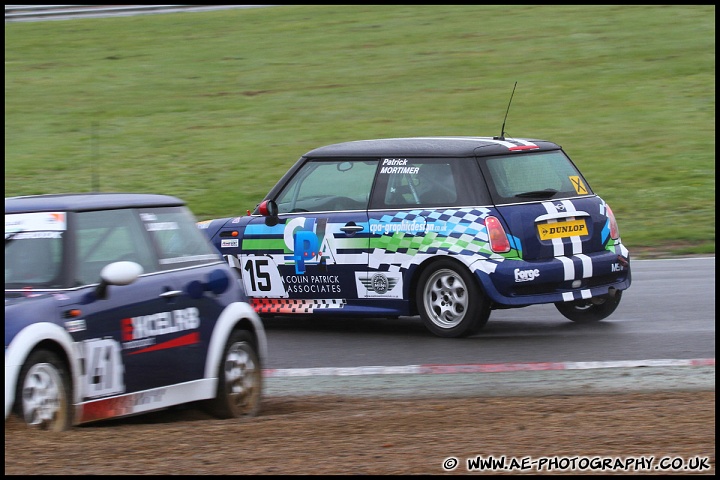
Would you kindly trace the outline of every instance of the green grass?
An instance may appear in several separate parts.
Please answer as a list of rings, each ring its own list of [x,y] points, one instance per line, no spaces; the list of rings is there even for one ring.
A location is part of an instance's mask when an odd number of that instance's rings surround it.
[[[499,134],[513,83],[519,82],[505,128],[509,136],[549,139],[564,146],[594,189],[612,206],[630,252],[715,253],[715,6],[361,6],[293,6],[81,20],[5,23],[5,196],[91,190],[96,170],[102,191],[154,192],[176,195],[187,201],[199,220],[241,214],[254,207],[299,156],[312,148],[341,141],[391,136]]]

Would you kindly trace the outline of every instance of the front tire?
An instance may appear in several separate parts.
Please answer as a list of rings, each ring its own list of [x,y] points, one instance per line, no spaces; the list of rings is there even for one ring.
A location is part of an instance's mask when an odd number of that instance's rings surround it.
[[[17,387],[16,396],[17,411],[25,423],[33,428],[58,432],[66,430],[72,425],[71,392],[69,375],[65,363],[53,352],[46,350],[38,350],[31,353],[21,370]]]
[[[262,386],[262,369],[255,345],[249,332],[241,330],[236,330],[231,333],[224,349],[218,373],[218,385],[216,398],[209,403],[211,413],[220,418],[237,418],[243,416],[254,416],[259,412]]]
[[[478,331],[487,323],[490,313],[490,302],[481,290],[468,270],[449,260],[440,260],[432,265],[422,273],[418,281],[417,294],[418,311],[427,329],[437,336],[449,338],[468,336]]]
[[[571,302],[559,302],[555,303],[556,307],[561,314],[570,320],[577,323],[592,323],[600,321],[611,315],[617,309],[622,297],[622,291],[616,291],[614,295],[610,295],[599,297],[594,297],[584,300],[579,300]]]

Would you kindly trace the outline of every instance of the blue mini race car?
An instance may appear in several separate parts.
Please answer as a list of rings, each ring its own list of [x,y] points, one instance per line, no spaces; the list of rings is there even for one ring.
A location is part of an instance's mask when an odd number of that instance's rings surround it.
[[[249,303],[237,276],[196,227],[196,220],[181,199],[160,195],[94,193],[5,198],[5,419],[14,411],[30,426],[57,431],[86,422],[147,412],[189,402],[202,401],[215,414],[223,418],[257,414],[261,402],[262,367],[266,354],[266,336],[260,319]]]
[[[595,322],[613,314],[631,281],[629,252],[621,241],[616,221],[608,204],[596,194],[561,147],[549,141],[500,137],[429,137],[378,139],[348,142],[316,148],[301,157],[249,216],[199,222],[199,226],[240,274],[255,310],[263,316],[314,314],[319,315],[377,317],[420,315],[429,331],[444,338],[471,335],[485,325],[492,309],[522,307],[537,304],[554,304],[562,315],[575,322]]]

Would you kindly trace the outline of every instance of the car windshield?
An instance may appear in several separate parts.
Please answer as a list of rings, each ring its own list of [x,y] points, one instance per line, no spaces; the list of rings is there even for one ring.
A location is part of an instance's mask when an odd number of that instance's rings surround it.
[[[62,212],[45,212],[41,213],[11,214],[5,216],[6,223],[5,236],[5,288],[19,288],[23,287],[40,288],[52,288],[59,287],[61,283],[62,246],[66,230],[66,215]]]
[[[543,200],[554,198],[573,197],[592,194],[591,190],[569,158],[560,150],[547,152],[500,156],[486,159],[484,163],[490,180],[490,188],[498,203],[531,200]]]

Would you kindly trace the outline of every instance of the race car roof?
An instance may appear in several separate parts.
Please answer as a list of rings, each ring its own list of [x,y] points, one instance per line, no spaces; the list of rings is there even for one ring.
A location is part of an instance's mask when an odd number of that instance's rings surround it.
[[[345,156],[368,157],[384,156],[451,157],[462,157],[499,155],[523,151],[557,150],[561,147],[554,143],[543,140],[523,139],[516,138],[474,137],[462,136],[458,137],[416,137],[361,140],[334,144],[320,147],[307,152],[303,157],[340,157]]]
[[[46,211],[82,211],[105,210],[124,208],[133,208],[171,206],[183,206],[185,202],[173,196],[152,194],[122,193],[114,193],[97,192],[89,193],[54,194],[23,196],[5,198],[5,213],[16,213]]]

